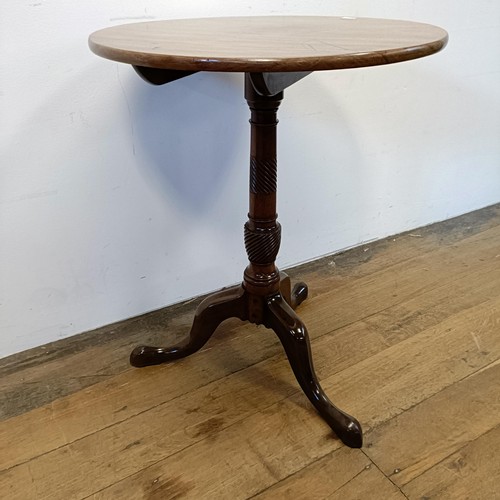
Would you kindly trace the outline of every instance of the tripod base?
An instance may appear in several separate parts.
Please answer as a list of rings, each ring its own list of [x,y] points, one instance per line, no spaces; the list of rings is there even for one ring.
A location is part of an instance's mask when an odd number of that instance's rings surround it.
[[[308,291],[306,283],[297,283],[292,289],[290,279],[286,274],[280,272],[280,284],[279,291],[267,296],[257,295],[247,291],[243,285],[225,289],[208,297],[198,307],[189,336],[185,341],[177,346],[163,347],[140,346],[134,349],[129,359],[133,366],[140,367],[159,364],[184,357],[194,353],[204,346],[221,322],[232,317],[264,325],[275,332],[281,341],[293,371],[302,389],[316,409],[340,439],[348,446],[358,448],[362,446],[362,431],[359,422],[354,418],[336,407],[328,398],[319,384],[313,365],[308,333],[304,324],[294,311],[307,297]]]

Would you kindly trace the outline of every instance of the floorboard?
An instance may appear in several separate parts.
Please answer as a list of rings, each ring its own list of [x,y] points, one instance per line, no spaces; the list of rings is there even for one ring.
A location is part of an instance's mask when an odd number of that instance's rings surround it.
[[[277,339],[271,331],[232,320],[225,322],[201,352],[172,364],[138,370],[127,366],[129,349],[141,341],[173,343],[188,332],[197,299],[0,360],[0,489],[9,500],[47,499],[290,498],[370,499],[431,498],[494,498],[500,461],[495,455],[500,440],[500,204],[482,210],[308,263],[288,271],[293,278],[307,281],[312,294],[298,311],[309,328],[317,373],[332,401],[359,418],[366,432],[364,449],[352,451],[341,444],[319,417],[299,389]]]

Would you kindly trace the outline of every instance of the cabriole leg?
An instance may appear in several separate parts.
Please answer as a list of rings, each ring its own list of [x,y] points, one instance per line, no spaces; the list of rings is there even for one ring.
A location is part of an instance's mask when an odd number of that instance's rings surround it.
[[[295,310],[308,296],[308,288],[307,284],[303,282],[299,282],[294,285],[292,290],[290,277],[284,272],[280,272],[280,292],[283,297],[290,306]]]
[[[348,446],[358,448],[362,446],[362,431],[359,422],[353,417],[336,407],[328,398],[320,385],[314,370],[307,328],[279,293],[267,299],[268,314],[265,324],[268,328],[273,329],[278,336],[284,348],[293,371],[302,389],[319,413],[341,440]]]
[[[231,317],[246,319],[246,305],[245,292],[241,286],[236,286],[219,292],[210,296],[201,302],[197,310],[189,336],[185,341],[177,346],[167,347],[140,346],[134,349],[130,356],[130,363],[136,367],[141,367],[159,364],[184,357],[194,353],[203,347],[215,331],[219,324]]]

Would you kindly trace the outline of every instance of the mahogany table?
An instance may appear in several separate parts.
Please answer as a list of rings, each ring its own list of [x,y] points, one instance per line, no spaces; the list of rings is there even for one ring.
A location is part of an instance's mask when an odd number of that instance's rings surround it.
[[[270,16],[171,20],[129,24],[103,29],[92,34],[89,39],[90,50],[103,57],[132,65],[139,75],[149,83],[161,85],[200,71],[245,72],[245,96],[251,111],[250,184],[249,218],[244,227],[244,241],[249,261],[241,285],[225,289],[204,300],[197,309],[190,334],[181,345],[170,347],[141,346],[133,350],[130,358],[132,366],[141,367],[181,358],[197,351],[206,343],[220,323],[231,316],[266,326],[278,335],[300,386],[319,413],[343,442],[350,447],[362,447],[362,430],[358,421],[332,404],[318,382],[313,365],[307,329],[294,310],[308,295],[307,284],[299,283],[292,288],[288,276],[278,271],[275,261],[280,245],[281,225],[277,222],[276,205],[277,174],[276,145],[277,110],[283,97],[283,90],[313,71],[350,68],[388,64],[419,58],[438,52],[446,45],[448,36],[443,29],[430,25],[405,21],[342,17]]]

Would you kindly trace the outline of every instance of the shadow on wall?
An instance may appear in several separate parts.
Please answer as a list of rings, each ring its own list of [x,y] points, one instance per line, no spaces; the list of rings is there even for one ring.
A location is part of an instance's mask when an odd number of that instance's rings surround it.
[[[133,111],[132,122],[135,154],[140,156],[136,166],[155,190],[162,196],[175,196],[175,205],[190,215],[198,216],[211,206],[225,185],[230,172],[234,168],[246,168],[246,164],[234,165],[241,162],[241,142],[247,140],[248,130],[245,120],[241,120],[241,112],[246,114],[246,105],[243,98],[243,77],[239,74],[198,73],[163,86],[153,86],[137,78],[126,98]]]

